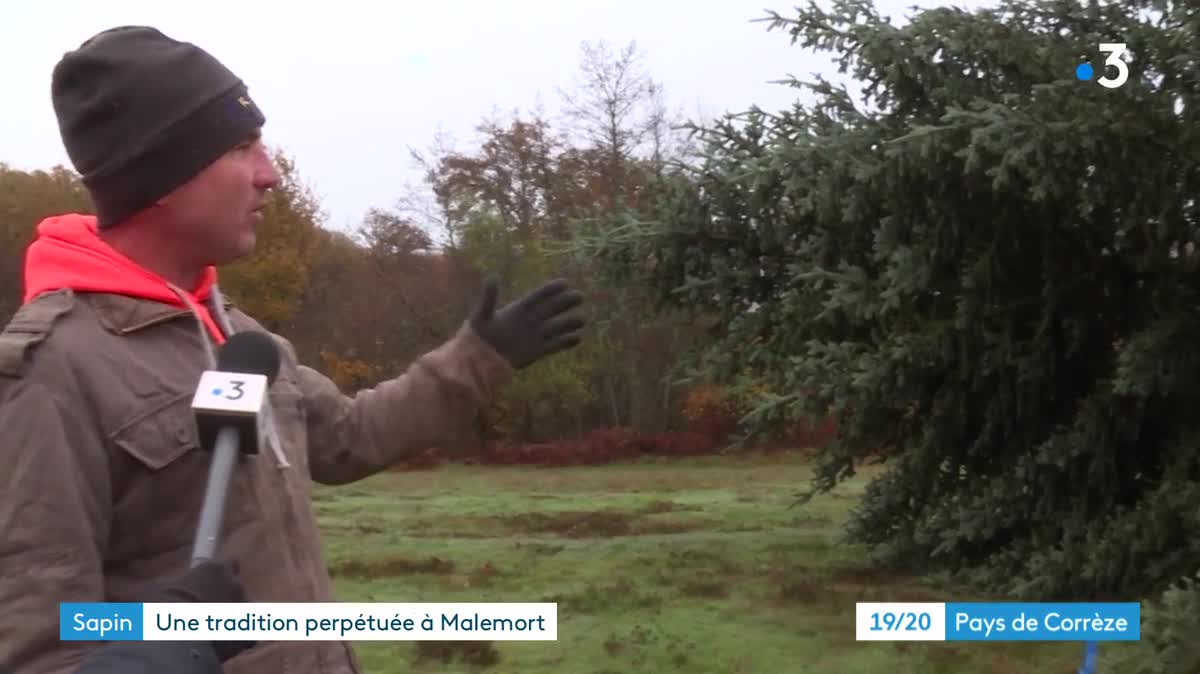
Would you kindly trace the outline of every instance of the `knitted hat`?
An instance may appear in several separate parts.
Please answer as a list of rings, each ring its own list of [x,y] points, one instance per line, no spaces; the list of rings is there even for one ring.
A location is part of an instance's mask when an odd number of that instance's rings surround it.
[[[218,60],[197,46],[169,38],[154,27],[122,26],[100,32],[60,59],[53,72],[51,90],[53,104],[65,150],[92,197],[101,228],[117,224],[182,185],[229,150],[248,139],[262,126],[266,119],[247,92],[247,86]]]

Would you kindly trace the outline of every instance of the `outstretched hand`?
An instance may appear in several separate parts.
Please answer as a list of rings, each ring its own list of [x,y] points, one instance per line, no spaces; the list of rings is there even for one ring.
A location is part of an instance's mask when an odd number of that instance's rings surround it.
[[[496,311],[495,307],[498,293],[498,280],[490,277],[484,285],[482,296],[469,321],[475,331],[516,369],[521,369],[545,357],[578,345],[581,340],[581,332],[586,323],[583,318],[567,314],[582,303],[583,297],[579,291],[571,289],[565,280],[559,279],[547,283]]]

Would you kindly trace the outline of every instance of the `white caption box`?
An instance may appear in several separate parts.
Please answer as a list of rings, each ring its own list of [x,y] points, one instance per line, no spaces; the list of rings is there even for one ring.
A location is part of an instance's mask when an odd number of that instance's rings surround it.
[[[192,409],[200,413],[213,413],[249,416],[255,416],[262,411],[268,388],[268,381],[265,375],[217,371],[208,370],[202,374],[193,399]]]
[[[945,603],[918,603],[886,602],[884,603],[856,603],[856,640],[861,641],[945,641]]]
[[[557,641],[557,603],[346,603],[223,603],[143,604],[143,641],[172,640],[345,641],[411,641],[434,640]]]

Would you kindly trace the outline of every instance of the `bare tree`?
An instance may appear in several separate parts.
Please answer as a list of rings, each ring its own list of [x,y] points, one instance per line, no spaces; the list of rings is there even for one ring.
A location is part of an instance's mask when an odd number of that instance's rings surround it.
[[[579,135],[580,140],[601,152],[605,159],[605,175],[608,191],[616,204],[625,181],[624,170],[626,162],[637,155],[647,138],[646,105],[655,85],[642,66],[642,55],[633,40],[616,54],[605,41],[593,42],[584,41],[581,46],[580,76],[573,91],[560,90],[569,127]]]

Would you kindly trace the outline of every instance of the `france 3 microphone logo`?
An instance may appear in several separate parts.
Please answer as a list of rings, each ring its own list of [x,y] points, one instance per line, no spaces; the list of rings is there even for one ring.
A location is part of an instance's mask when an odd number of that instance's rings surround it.
[[[231,413],[241,415],[253,415],[261,412],[266,400],[269,383],[265,375],[227,372],[214,370],[203,372],[193,400],[193,408],[198,411],[220,413]]]
[[[1100,70],[1100,77],[1096,79],[1096,83],[1112,90],[1121,86],[1129,79],[1129,64],[1120,57],[1127,51],[1126,43],[1100,43],[1098,47],[1100,52],[1107,54]],[[1075,73],[1077,79],[1081,81],[1091,81],[1096,74],[1096,70],[1088,61],[1077,65]]]

